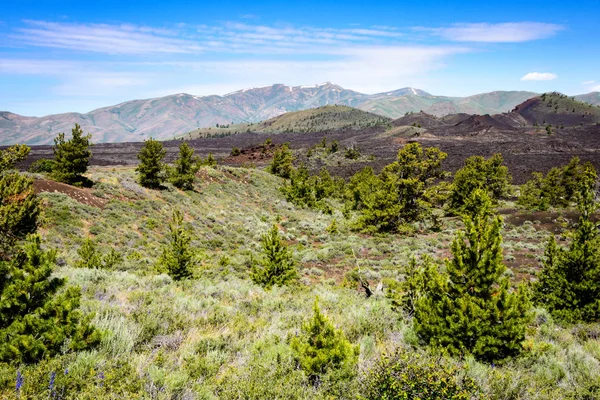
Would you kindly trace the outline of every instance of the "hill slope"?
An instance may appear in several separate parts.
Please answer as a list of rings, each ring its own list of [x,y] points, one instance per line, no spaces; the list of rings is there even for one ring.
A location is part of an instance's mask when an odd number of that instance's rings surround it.
[[[329,105],[306,110],[290,112],[281,115],[255,124],[249,123],[198,129],[182,136],[186,138],[193,138],[224,135],[251,131],[259,133],[275,133],[294,132],[298,133],[317,132],[340,129],[361,129],[372,126],[385,124],[392,119],[347,106]]]

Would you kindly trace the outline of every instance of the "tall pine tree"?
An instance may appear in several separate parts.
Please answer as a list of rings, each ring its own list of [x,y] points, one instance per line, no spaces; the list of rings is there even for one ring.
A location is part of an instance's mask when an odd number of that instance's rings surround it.
[[[559,247],[553,235],[549,240],[545,253],[544,266],[534,286],[534,300],[542,306],[547,308],[556,318],[569,322],[583,321],[588,322],[600,322],[600,224],[591,221],[592,214],[599,209],[595,199],[595,191],[597,175],[593,167],[589,166],[584,173],[584,178],[579,197],[578,207],[581,214],[578,225],[571,238],[571,242],[568,248]]]
[[[87,170],[92,153],[89,149],[91,136],[90,134],[84,136],[83,131],[77,123],[72,130],[72,138],[65,141],[65,133],[60,133],[54,140],[55,144],[53,148],[55,158],[55,162],[52,173],[55,178],[60,181],[73,184],[80,184],[85,180],[82,176]]]
[[[298,278],[296,267],[291,253],[282,241],[277,225],[273,225],[272,229],[262,238],[263,256],[259,263],[252,266],[251,279],[256,283],[268,289],[275,285],[284,285]]]
[[[144,145],[136,157],[140,160],[140,164],[136,167],[136,171],[139,175],[140,184],[145,187],[154,189],[159,188],[165,179],[165,166],[163,162],[166,153],[161,142],[160,142],[151,138],[144,142]]]
[[[500,360],[519,354],[529,318],[530,302],[522,286],[516,292],[510,289],[502,254],[500,229],[502,224],[501,216],[492,216],[490,200],[485,190],[475,189],[465,207],[472,213],[463,215],[464,231],[459,231],[452,244],[451,251],[454,258],[446,261],[446,269],[442,273],[434,265],[429,265],[424,273],[428,278],[420,280],[424,283],[423,292],[415,302],[415,331],[423,342],[434,347],[446,349],[450,354],[460,355],[471,354],[478,359],[488,361]]]

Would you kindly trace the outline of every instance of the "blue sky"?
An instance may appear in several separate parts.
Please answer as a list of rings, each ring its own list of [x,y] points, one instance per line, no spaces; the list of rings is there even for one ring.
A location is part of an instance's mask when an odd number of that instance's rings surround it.
[[[161,1],[60,1],[0,0],[0,91],[0,110],[38,116],[69,111],[83,112],[133,99],[155,97],[182,92],[198,95],[223,94],[239,89],[274,84],[307,85],[329,81],[357,91],[373,93],[411,86],[439,95],[464,96],[495,90],[559,91],[571,95],[600,90],[600,1],[531,0],[526,2],[436,1],[311,1],[295,2],[273,1]]]

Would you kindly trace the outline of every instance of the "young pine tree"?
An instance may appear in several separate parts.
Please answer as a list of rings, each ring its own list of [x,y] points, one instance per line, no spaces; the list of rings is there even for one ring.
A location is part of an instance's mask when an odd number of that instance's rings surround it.
[[[252,266],[251,277],[254,283],[258,284],[268,289],[275,285],[284,285],[298,278],[298,274],[296,268],[292,255],[281,239],[277,225],[273,225],[272,229],[262,238],[263,258],[259,263]]]
[[[275,150],[272,161],[269,167],[269,172],[275,175],[286,179],[290,178],[293,168],[293,156],[287,144],[283,144],[281,147]]]
[[[91,315],[85,316],[78,310],[80,301],[80,290],[76,287],[70,287],[58,294],[65,283],[64,279],[52,277],[55,260],[55,253],[42,251],[39,236],[30,236],[20,251],[10,261],[0,261],[0,362],[29,363],[50,357],[63,351],[66,343],[70,350],[80,350],[92,347],[100,341],[100,332],[90,325]]]
[[[301,367],[308,375],[311,382],[317,386],[320,377],[329,372],[334,372],[348,377],[354,375],[360,349],[358,345],[354,346],[347,340],[342,330],[336,329],[320,310],[317,298],[313,307],[313,317],[302,325],[301,335],[292,338],[291,345],[297,361]]]
[[[159,264],[162,269],[166,270],[169,275],[175,280],[181,280],[191,278],[193,274],[193,269],[196,263],[195,255],[191,247],[191,236],[189,230],[185,228],[183,220],[183,214],[176,209],[173,213],[172,221],[169,226],[169,244],[163,248],[162,254],[159,260]]]
[[[140,163],[135,170],[139,174],[140,184],[145,187],[150,188],[159,188],[165,179],[165,167],[163,163],[163,160],[166,154],[166,150],[164,150],[162,143],[151,138],[146,140],[143,147],[137,157],[140,161]]]
[[[89,164],[89,160],[92,154],[89,149],[91,136],[90,134],[84,136],[83,131],[77,123],[72,130],[72,138],[66,141],[64,133],[60,133],[54,140],[55,144],[53,148],[55,158],[55,162],[52,173],[55,178],[61,182],[78,184],[83,181],[82,175],[86,172]]]
[[[16,145],[0,152],[0,260],[7,258],[13,249],[16,242],[23,239],[29,234],[34,233],[37,229],[40,210],[40,204],[33,187],[33,179],[24,176],[16,172],[8,172],[18,162],[25,158],[28,154],[30,149],[26,146]]]
[[[503,220],[498,216],[492,216],[490,200],[485,190],[475,189],[466,205],[471,212],[463,216],[464,230],[458,233],[452,244],[451,251],[454,258],[446,261],[446,270],[441,272],[431,264],[424,273],[428,277],[419,282],[424,285],[423,292],[417,299],[415,305],[415,331],[422,341],[433,347],[446,349],[450,354],[459,355],[471,354],[478,359],[489,362],[517,355],[521,349],[521,343],[525,336],[525,330],[530,317],[530,303],[523,287],[513,292],[509,287],[509,281],[505,274],[506,268],[503,262],[500,230]]]
[[[598,208],[595,198],[595,186],[597,178],[596,172],[592,168],[587,171],[585,181],[580,194],[578,207],[581,214],[577,228],[572,235],[572,239],[568,248],[559,247],[553,235],[549,240],[545,253],[544,266],[534,286],[534,301],[545,307],[558,319],[569,322],[600,322],[600,241],[599,224],[592,222],[590,217]]]
[[[194,156],[194,149],[189,146],[186,141],[179,146],[179,153],[178,157],[174,162],[174,166],[170,172],[170,180],[173,185],[181,189],[188,190],[193,189],[193,184],[196,172],[198,172],[200,159]]]

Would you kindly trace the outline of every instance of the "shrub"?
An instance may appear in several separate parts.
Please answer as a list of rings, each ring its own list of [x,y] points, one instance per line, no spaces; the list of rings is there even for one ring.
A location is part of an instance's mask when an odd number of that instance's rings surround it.
[[[240,149],[236,147],[233,147],[230,153],[231,156],[239,156],[241,153]]]
[[[308,374],[310,380],[313,384],[319,385],[319,377],[333,370],[341,375],[351,376],[355,373],[360,347],[352,345],[346,338],[342,330],[336,329],[322,313],[318,305],[318,300],[315,300],[313,308],[313,317],[302,325],[301,335],[292,338],[291,344],[296,359],[301,368]]]
[[[15,164],[23,160],[27,157],[30,152],[30,148],[25,145],[15,145],[3,150],[0,150],[0,173],[8,170],[14,168]]]
[[[598,208],[594,198],[594,189],[596,177],[592,170],[588,170],[587,181],[583,186],[578,207],[581,213],[578,226],[572,236],[571,243],[567,249],[560,247],[552,235],[546,247],[543,268],[534,287],[534,300],[548,309],[555,318],[571,322],[581,321],[590,322],[600,322],[600,225],[591,221],[590,217]]]
[[[193,268],[196,264],[195,255],[191,247],[191,236],[189,230],[184,227],[183,220],[183,214],[176,209],[173,213],[172,220],[169,226],[169,244],[164,247],[159,262],[160,269],[165,269],[168,274],[175,280],[182,280],[192,277],[193,273]]]
[[[54,160],[47,159],[41,158],[43,159],[39,159],[32,163],[28,170],[29,172],[36,173],[51,173],[54,171],[56,163]]]
[[[151,138],[144,142],[144,145],[136,157],[140,160],[140,164],[137,166],[136,171],[139,175],[140,183],[143,186],[149,188],[159,188],[165,179],[165,167],[163,163],[163,160],[166,154],[166,150],[164,150],[162,143]]]
[[[359,149],[357,145],[353,145],[346,147],[344,155],[345,158],[355,160],[359,158],[360,158],[361,154]]]
[[[189,146],[186,141],[179,146],[179,153],[177,158],[174,162],[174,166],[170,171],[170,180],[173,185],[180,189],[189,190],[193,189],[193,184],[196,172],[199,170],[199,158],[194,156],[194,149]]]
[[[499,199],[509,193],[509,189],[512,178],[509,173],[507,167],[502,165],[503,161],[501,154],[495,154],[487,160],[480,156],[473,156],[466,159],[464,167],[455,174],[449,198],[449,209],[453,212],[459,214],[463,212],[463,207],[465,203],[475,189],[481,189],[486,190],[491,200],[495,203]]]
[[[81,184],[84,180],[82,176],[87,170],[92,153],[89,149],[90,145],[91,134],[84,136],[83,131],[79,125],[75,123],[75,127],[72,130],[72,138],[66,141],[64,133],[60,133],[54,140],[55,144],[53,148],[55,159],[55,164],[53,168],[53,177],[61,182]]]
[[[366,375],[362,381],[362,387],[360,399],[369,400],[378,400],[382,399],[391,400],[419,399],[436,400],[462,400],[483,399],[478,388],[473,380],[467,377],[463,377],[458,369],[440,364],[438,360],[430,360],[416,352],[398,352],[392,356],[384,356]]]
[[[40,237],[35,235],[30,237],[16,255],[9,261],[0,261],[0,362],[29,363],[58,354],[65,344],[69,350],[80,350],[89,348],[99,343],[100,334],[90,323],[92,315],[85,316],[78,310],[80,299],[80,290],[76,287],[70,287],[60,294],[58,292],[65,284],[64,279],[52,277],[55,260],[55,251],[44,252],[41,248]]]
[[[415,304],[415,332],[425,343],[437,348],[441,348],[454,355],[471,354],[478,359],[488,361],[501,360],[519,354],[529,318],[530,302],[522,286],[517,292],[510,291],[508,278],[505,274],[506,268],[502,261],[502,254],[500,230],[502,223],[501,216],[491,217],[491,203],[485,191],[477,189],[472,194],[470,203],[474,204],[472,214],[464,214],[463,221],[465,227],[464,231],[459,231],[452,244],[451,250],[453,259],[446,261],[446,270],[441,272],[432,264],[412,279],[420,279],[414,286],[418,287],[424,285],[423,291],[418,297]]]
[[[80,268],[99,269],[97,268],[110,269],[123,262],[123,256],[113,248],[105,255],[103,256],[97,248],[97,244],[88,237],[77,251],[79,259],[75,264],[75,267]]]
[[[252,264],[251,278],[253,282],[262,286],[268,289],[275,285],[285,285],[297,279],[298,275],[292,255],[281,239],[277,225],[273,225],[272,229],[262,238],[263,257],[260,262]]]

